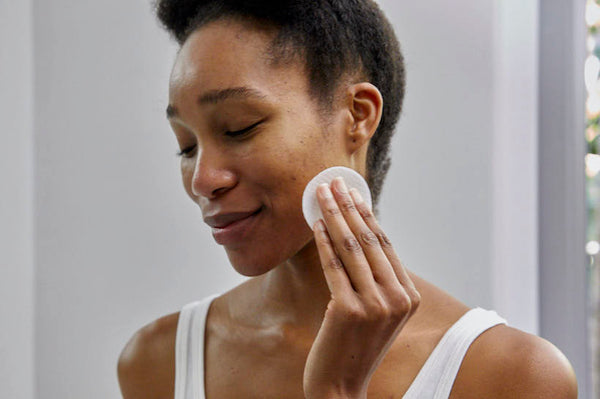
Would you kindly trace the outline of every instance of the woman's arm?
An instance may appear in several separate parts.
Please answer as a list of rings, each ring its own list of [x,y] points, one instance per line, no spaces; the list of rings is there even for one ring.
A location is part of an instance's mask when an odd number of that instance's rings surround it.
[[[326,280],[331,293],[331,298],[326,310],[323,322],[307,359],[304,375],[304,392],[307,399],[366,399],[368,386],[372,375],[396,337],[409,318],[416,310],[420,301],[420,296],[389,241],[370,210],[355,190],[348,192],[342,179],[337,178],[332,182],[333,194],[327,185],[320,186],[317,192],[325,223],[319,221],[314,226],[315,238]]]
[[[172,399],[174,395],[175,361],[174,357],[177,322],[179,317],[179,312],[163,317],[147,325],[134,334],[122,351],[119,358],[117,370],[119,383],[123,399]]]
[[[567,358],[551,343],[541,338],[507,326],[497,326],[484,333],[473,342],[466,355],[454,385],[451,397],[503,399],[514,398],[544,398],[577,399],[577,381],[573,370]]]

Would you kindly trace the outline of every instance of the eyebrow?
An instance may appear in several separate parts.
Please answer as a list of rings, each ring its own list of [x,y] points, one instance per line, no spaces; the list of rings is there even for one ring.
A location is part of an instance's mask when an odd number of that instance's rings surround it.
[[[233,87],[229,88],[209,91],[199,96],[196,102],[200,105],[207,104],[215,104],[231,98],[252,98],[263,99],[267,97],[258,90],[247,87]],[[166,110],[166,115],[168,119],[178,116],[178,110],[169,103]]]

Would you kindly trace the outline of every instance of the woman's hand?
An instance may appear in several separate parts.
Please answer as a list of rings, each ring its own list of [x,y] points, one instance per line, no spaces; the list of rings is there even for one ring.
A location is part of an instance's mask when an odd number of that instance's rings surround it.
[[[386,236],[378,224],[372,212],[355,189],[348,192],[342,178],[336,178],[332,183],[333,193],[325,183],[318,188],[317,196],[326,222],[318,221],[313,228],[323,270],[331,295],[324,319],[307,359],[304,372],[304,392],[307,399],[342,398],[366,398],[368,385],[372,375],[403,326],[419,305],[420,296]]]

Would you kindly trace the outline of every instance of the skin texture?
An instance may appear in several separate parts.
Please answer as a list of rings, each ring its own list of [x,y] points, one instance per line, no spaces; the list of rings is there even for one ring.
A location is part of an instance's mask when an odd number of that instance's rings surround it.
[[[217,212],[242,212],[261,209],[247,238],[223,246],[234,269],[252,279],[215,299],[208,314],[205,347],[206,398],[401,398],[445,331],[469,309],[463,304],[406,270],[369,209],[343,189],[341,180],[319,190],[319,200],[325,215],[325,226],[306,226],[301,210],[301,196],[306,183],[321,170],[334,165],[349,166],[365,176],[366,150],[380,120],[383,103],[378,90],[368,83],[345,78],[327,116],[321,114],[309,92],[305,71],[299,61],[273,66],[265,54],[274,32],[254,29],[233,20],[218,20],[193,33],[178,54],[170,80],[170,122],[181,149],[187,150],[181,162],[183,184],[189,197],[200,206],[204,216]],[[502,325],[484,332],[469,349],[453,389],[451,398],[576,398],[576,382],[570,365],[558,350],[544,340]],[[124,398],[173,398],[174,389],[174,351],[178,312],[159,319],[136,332],[119,358],[118,375]],[[250,128],[245,135],[232,137],[230,133]]]

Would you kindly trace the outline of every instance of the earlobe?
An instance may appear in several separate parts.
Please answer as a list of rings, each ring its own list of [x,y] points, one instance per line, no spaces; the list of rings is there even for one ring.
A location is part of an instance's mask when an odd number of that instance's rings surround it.
[[[350,109],[353,120],[351,131],[349,133],[349,142],[355,151],[368,142],[375,132],[380,122],[383,108],[383,100],[380,92],[373,84],[366,82],[362,82],[352,85],[349,89],[350,98],[351,100]]]

